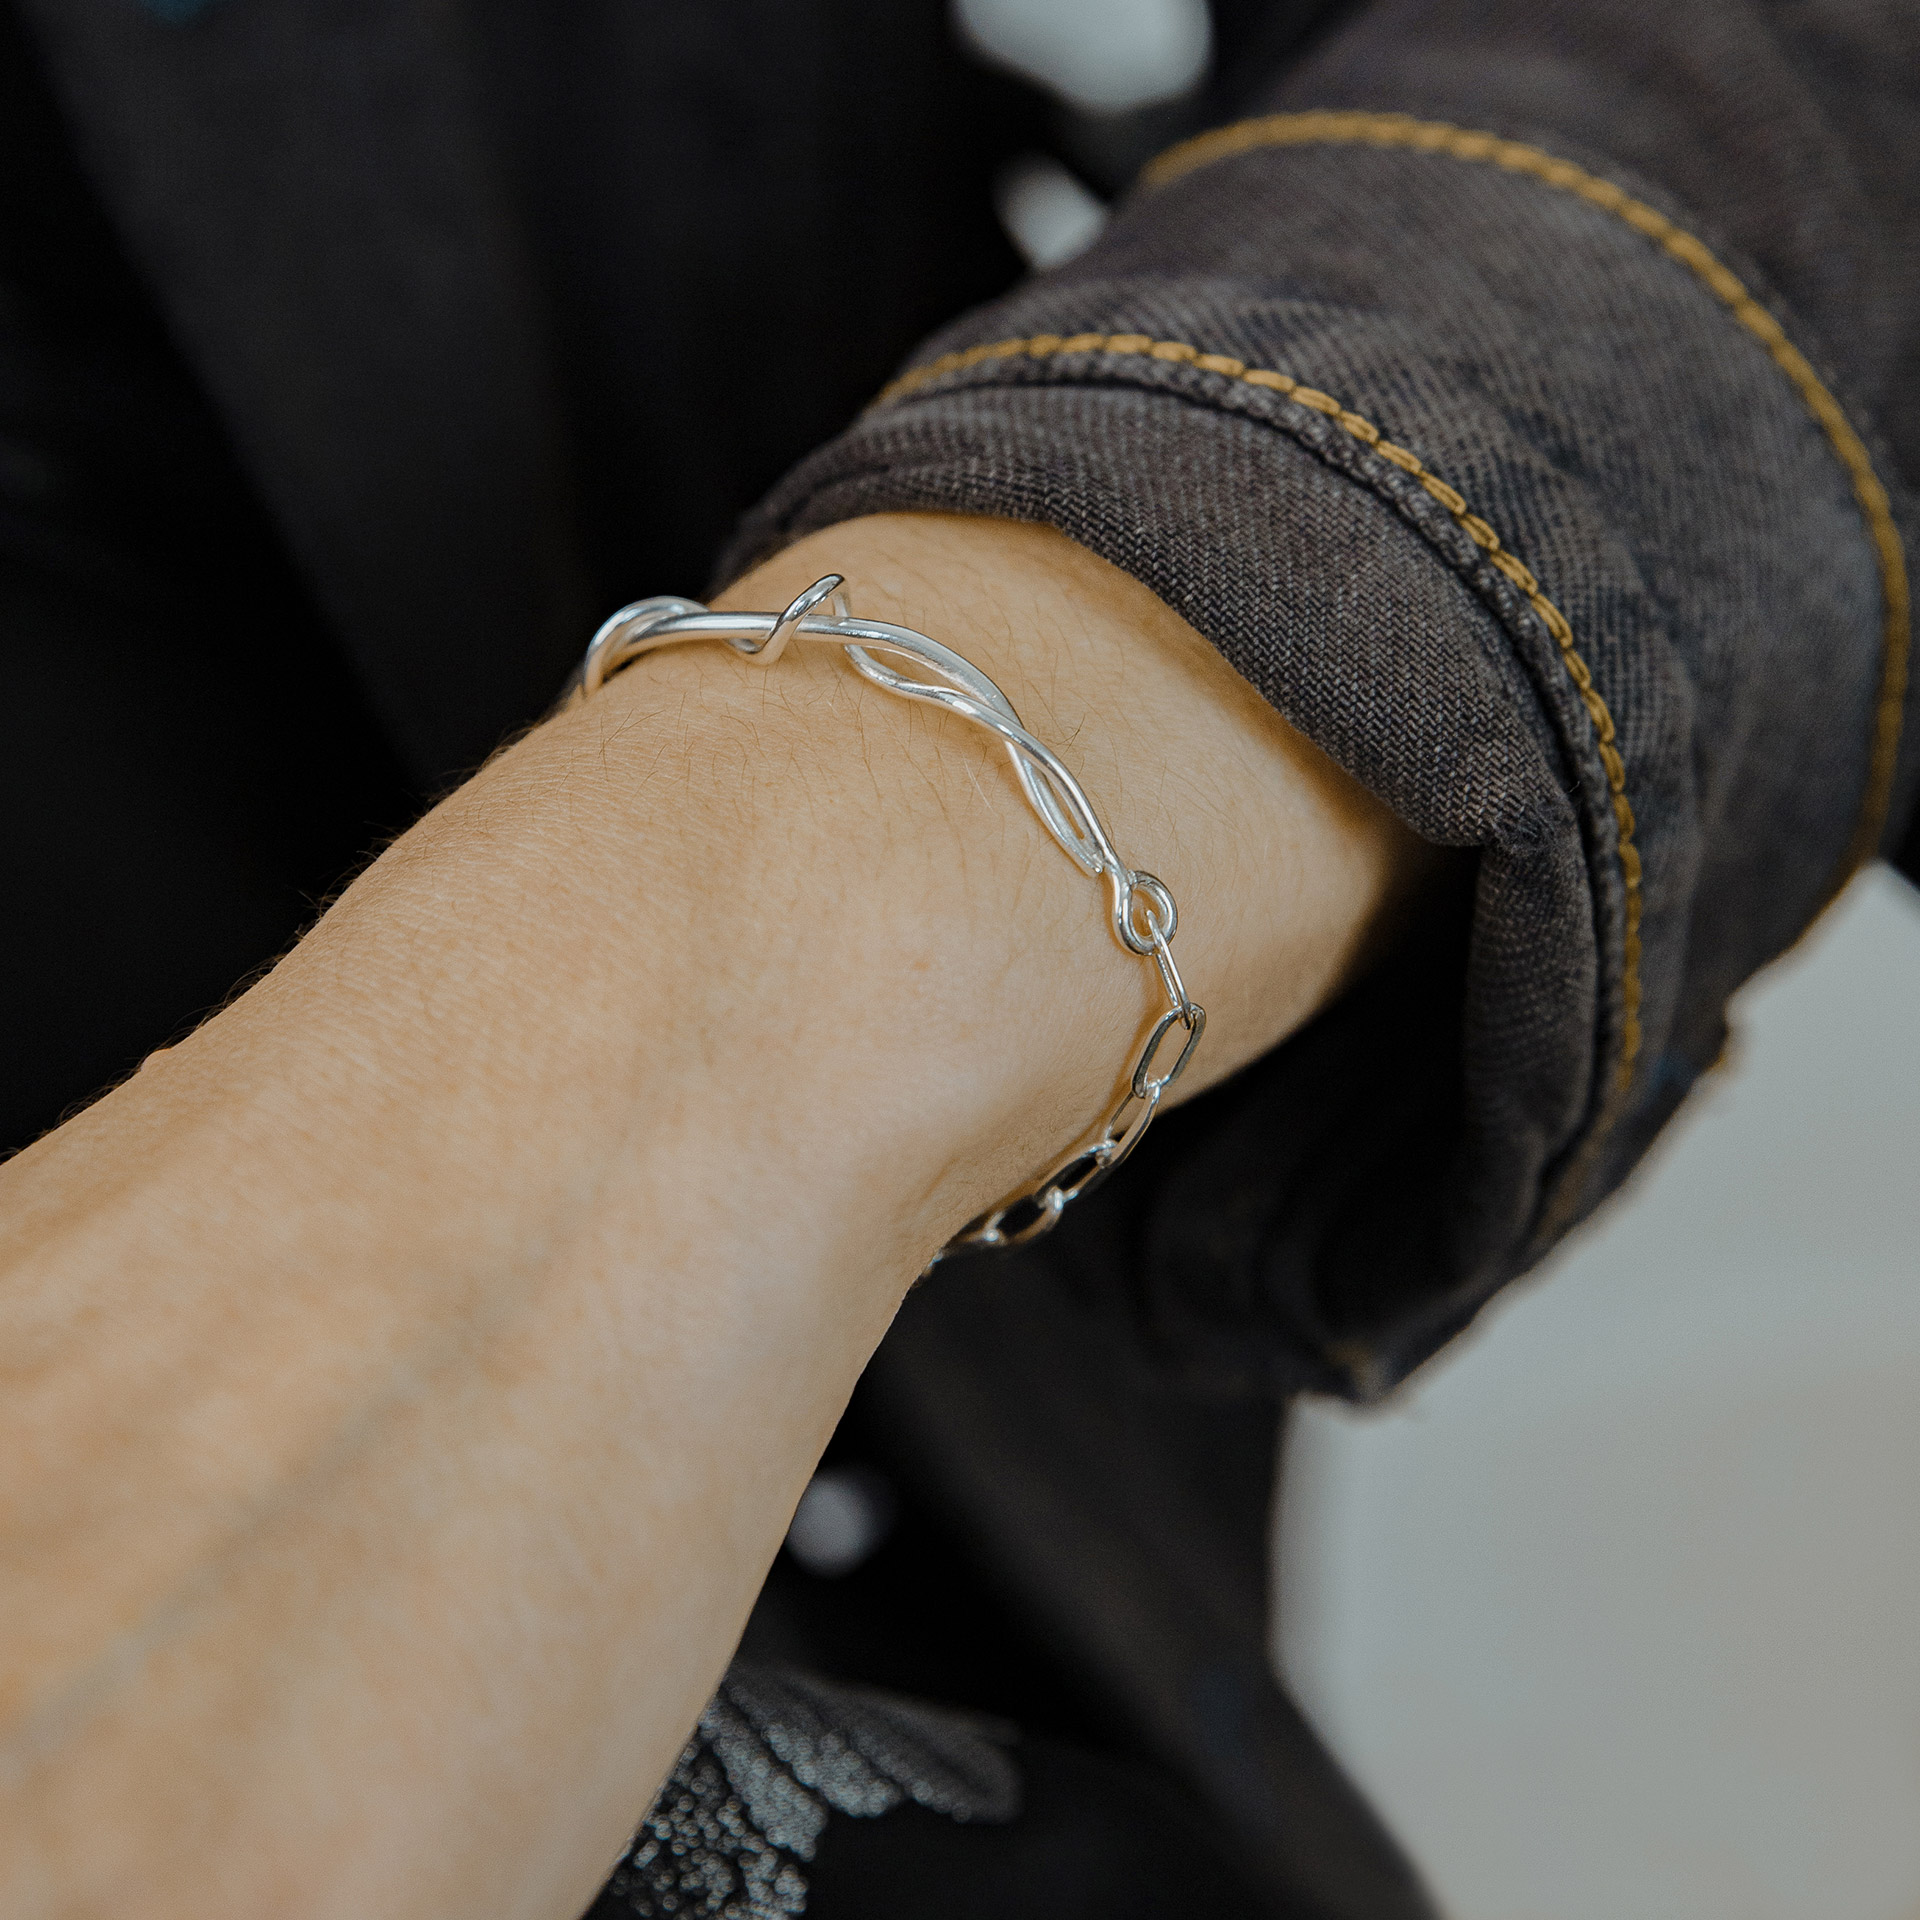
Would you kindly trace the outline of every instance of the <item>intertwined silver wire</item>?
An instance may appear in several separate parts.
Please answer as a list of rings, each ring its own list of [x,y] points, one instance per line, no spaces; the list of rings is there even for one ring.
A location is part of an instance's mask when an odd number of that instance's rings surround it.
[[[721,640],[761,667],[775,663],[794,639],[832,642],[864,678],[894,695],[938,706],[994,734],[1004,745],[1024,795],[1053,839],[1085,873],[1107,885],[1109,925],[1123,949],[1155,966],[1168,1005],[1148,1030],[1115,1106],[1089,1137],[1033,1180],[963,1227],[935,1256],[936,1261],[960,1250],[1018,1245],[1052,1229],[1066,1207],[1119,1166],[1140,1143],[1164,1096],[1188,1066],[1205,1028],[1205,1010],[1188,995],[1170,949],[1179,919],[1173,895],[1159,878],[1124,861],[1079,782],[1051,750],[1025,729],[1009,700],[993,680],[960,654],[916,630],[853,616],[842,575],[828,574],[806,589],[782,613],[714,612],[695,601],[669,596],[634,602],[612,615],[594,635],[581,666],[576,699],[592,698],[611,676],[647,652],[686,641]],[[885,663],[881,655],[912,662],[931,678],[916,678]],[[1172,1064],[1155,1071],[1177,1028],[1180,1034]]]

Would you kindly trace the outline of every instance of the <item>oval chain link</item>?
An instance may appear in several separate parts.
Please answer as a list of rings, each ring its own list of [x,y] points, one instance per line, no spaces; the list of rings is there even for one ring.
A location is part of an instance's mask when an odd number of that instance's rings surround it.
[[[1111,931],[1126,952],[1153,963],[1168,1004],[1146,1033],[1117,1103],[1095,1131],[1045,1171],[959,1230],[928,1265],[959,1251],[1020,1245],[1053,1229],[1067,1206],[1097,1185],[1125,1161],[1148,1130],[1163,1097],[1185,1072],[1205,1030],[1206,1011],[1188,995],[1171,951],[1179,916],[1172,893],[1158,877],[1125,863],[1079,782],[1050,749],[1025,729],[1002,689],[963,656],[915,630],[853,617],[843,577],[830,574],[813,583],[780,613],[715,613],[700,603],[669,595],[633,603],[617,611],[596,632],[568,694],[573,701],[592,697],[619,670],[659,647],[698,640],[723,640],[756,665],[772,666],[795,639],[836,643],[860,675],[896,696],[939,705],[998,737],[1008,753],[1023,794],[1049,834],[1084,872],[1107,883]],[[1182,1032],[1171,1067],[1154,1070],[1176,1027]],[[911,662],[930,678],[920,678],[888,664],[881,655]]]

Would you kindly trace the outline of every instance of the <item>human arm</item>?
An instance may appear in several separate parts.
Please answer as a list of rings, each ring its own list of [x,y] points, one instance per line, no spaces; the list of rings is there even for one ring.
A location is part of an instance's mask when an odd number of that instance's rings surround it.
[[[506,751],[374,864],[277,970],[193,1036],[4,1169],[5,1469],[5,1903],[10,1914],[91,1911],[136,1884],[143,1914],[569,1915],[585,1903],[716,1679],[814,1458],[906,1285],[952,1227],[1076,1138],[1108,1102],[1153,1000],[1105,929],[1101,894],[1043,838],[994,754],[971,731],[887,699],[811,648],[762,674],[716,647],[650,659]],[[975,658],[1084,779],[1124,847],[1165,876],[1183,906],[1179,959],[1210,1020],[1195,1087],[1254,1057],[1333,994],[1431,856],[1263,705],[1143,587],[1046,531],[920,518],[850,523],[806,541],[738,585],[733,604],[776,605],[829,566],[856,582],[861,611],[925,627]]]

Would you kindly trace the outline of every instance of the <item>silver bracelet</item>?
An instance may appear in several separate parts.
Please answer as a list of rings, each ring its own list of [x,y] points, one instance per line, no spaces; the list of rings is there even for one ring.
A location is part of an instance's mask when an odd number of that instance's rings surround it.
[[[1205,1029],[1205,1010],[1188,996],[1170,949],[1179,920],[1173,896],[1161,880],[1124,862],[1077,780],[1050,749],[1026,730],[1000,687],[964,657],[918,631],[853,616],[842,576],[832,573],[813,583],[781,613],[712,612],[700,603],[668,595],[632,603],[604,621],[585,652],[574,699],[592,698],[612,675],[647,652],[683,641],[721,640],[760,666],[773,665],[795,638],[833,642],[862,677],[892,694],[941,707],[999,736],[1026,798],[1054,840],[1085,873],[1108,884],[1111,931],[1126,952],[1153,962],[1169,1004],[1147,1033],[1118,1102],[1092,1135],[1046,1171],[967,1224],[934,1256],[935,1262],[959,1250],[1017,1245],[1051,1230],[1066,1207],[1119,1166],[1143,1138],[1162,1097],[1184,1072]],[[1176,1026],[1185,1035],[1171,1066],[1156,1074],[1155,1061]],[[911,678],[876,658],[882,654],[911,661],[931,678]]]

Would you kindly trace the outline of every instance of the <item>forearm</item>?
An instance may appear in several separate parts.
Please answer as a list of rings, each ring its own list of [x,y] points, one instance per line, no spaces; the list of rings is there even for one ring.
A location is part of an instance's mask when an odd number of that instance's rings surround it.
[[[1153,1002],[1151,978],[1106,933],[1100,895],[1046,840],[977,736],[882,696],[812,648],[761,674],[721,649],[687,649],[645,663],[515,746],[376,863],[281,967],[215,1021],[7,1169],[0,1306],[9,1605],[4,1672],[8,1912],[88,1911],[137,1878],[146,1912],[567,1915],[579,1908],[671,1758],[727,1655],[808,1470],[907,1283],[952,1227],[1074,1139],[1105,1106]],[[927,627],[978,660],[1084,777],[1125,849],[1166,877],[1182,904],[1181,962],[1211,1021],[1193,1084],[1252,1057],[1329,995],[1418,858],[1391,824],[1283,727],[1146,591],[1053,536],[983,523],[896,520],[835,528],[741,584],[739,604],[776,605],[829,565],[856,582],[862,611]]]

